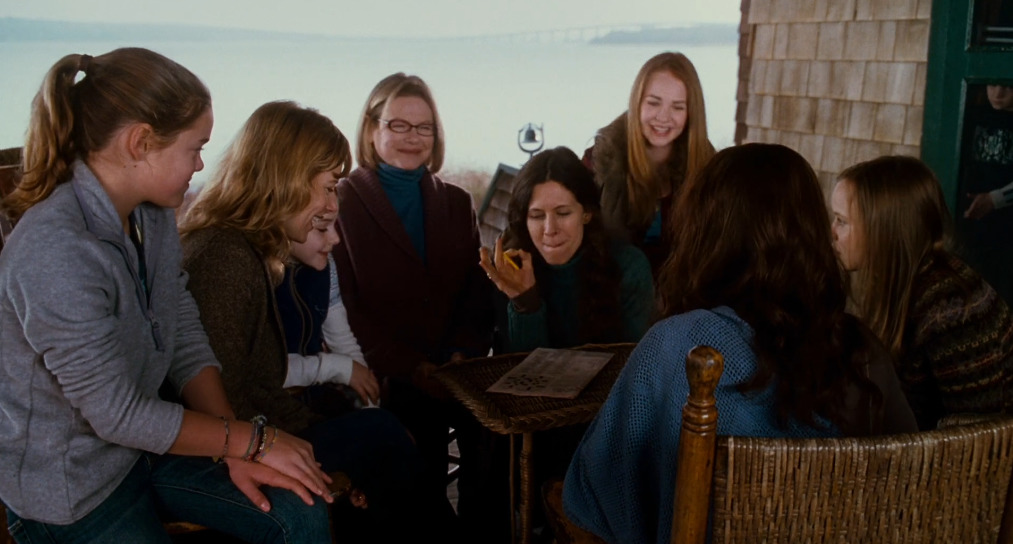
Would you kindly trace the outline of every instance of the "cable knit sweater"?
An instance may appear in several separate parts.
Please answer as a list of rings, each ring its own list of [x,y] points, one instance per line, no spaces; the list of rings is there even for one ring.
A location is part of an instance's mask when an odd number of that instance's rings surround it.
[[[905,330],[905,340],[898,368],[903,387],[922,429],[934,428],[938,419],[949,414],[963,412],[983,413],[1013,410],[1013,318],[1008,307],[990,286],[971,268],[954,256],[948,255],[945,262],[936,262],[916,276],[912,288],[912,303]]]
[[[724,370],[715,393],[719,416],[717,433],[723,435],[809,438],[839,434],[835,428],[816,429],[791,420],[785,429],[776,425],[772,388],[744,395],[736,386],[750,377],[758,365],[751,347],[753,329],[726,306],[710,310],[696,310],[668,318],[654,325],[636,347],[603,406],[585,434],[565,478],[563,496],[565,514],[579,526],[612,543],[669,543],[673,511],[675,465],[683,408],[689,393],[684,361],[689,350],[698,345],[710,345],[724,354]],[[870,336],[874,355],[866,373],[883,394],[883,432],[915,431],[914,419],[900,391],[898,381],[884,348]],[[862,422],[866,414],[853,387],[845,394],[849,417]]]

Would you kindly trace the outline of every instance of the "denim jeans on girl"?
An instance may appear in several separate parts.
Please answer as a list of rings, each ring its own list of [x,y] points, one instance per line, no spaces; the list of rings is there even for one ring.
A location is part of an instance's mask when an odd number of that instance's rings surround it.
[[[143,454],[121,484],[100,506],[75,523],[68,525],[55,525],[24,519],[8,509],[8,521],[12,535],[19,544],[46,544],[135,543],[172,544],[162,526],[162,519],[191,521],[252,543],[303,544],[318,544],[330,541],[328,510],[323,500],[318,498],[311,508],[289,490],[265,487],[261,488],[272,506],[269,512],[263,512],[246,498],[230,480],[226,466],[216,464],[207,458]]]

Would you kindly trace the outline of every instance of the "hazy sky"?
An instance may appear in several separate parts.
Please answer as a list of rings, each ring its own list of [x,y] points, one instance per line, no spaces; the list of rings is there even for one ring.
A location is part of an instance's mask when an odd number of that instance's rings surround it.
[[[354,0],[0,0],[0,17],[16,17],[91,22],[143,22],[180,23],[354,36],[452,36],[577,27],[605,24],[656,23],[664,25],[705,22],[739,22],[741,0]]]

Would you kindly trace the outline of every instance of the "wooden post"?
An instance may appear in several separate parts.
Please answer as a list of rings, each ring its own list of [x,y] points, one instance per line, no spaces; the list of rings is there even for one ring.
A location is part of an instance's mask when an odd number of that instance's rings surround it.
[[[708,346],[698,346],[690,350],[685,362],[690,391],[688,400],[683,409],[683,419],[677,456],[672,528],[670,543],[705,543],[712,484],[718,414],[714,393],[723,371],[723,356],[716,350]]]
[[[532,540],[532,535],[533,521],[532,523],[534,489],[533,460],[532,456],[533,448],[533,432],[527,432],[522,434],[522,443],[520,457],[520,534],[520,544],[530,544]]]

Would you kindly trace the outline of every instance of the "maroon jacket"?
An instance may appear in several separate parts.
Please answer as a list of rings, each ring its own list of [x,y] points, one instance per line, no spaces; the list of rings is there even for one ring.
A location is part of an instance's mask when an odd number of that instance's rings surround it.
[[[333,250],[343,300],[346,306],[351,327],[371,368],[380,376],[408,378],[420,361],[443,364],[455,350],[472,357],[486,355],[490,349],[493,323],[492,286],[478,264],[480,241],[475,215],[468,192],[426,172],[420,182],[424,210],[426,261],[420,258],[373,170],[358,168],[338,184],[339,211],[337,225],[341,241]]]

